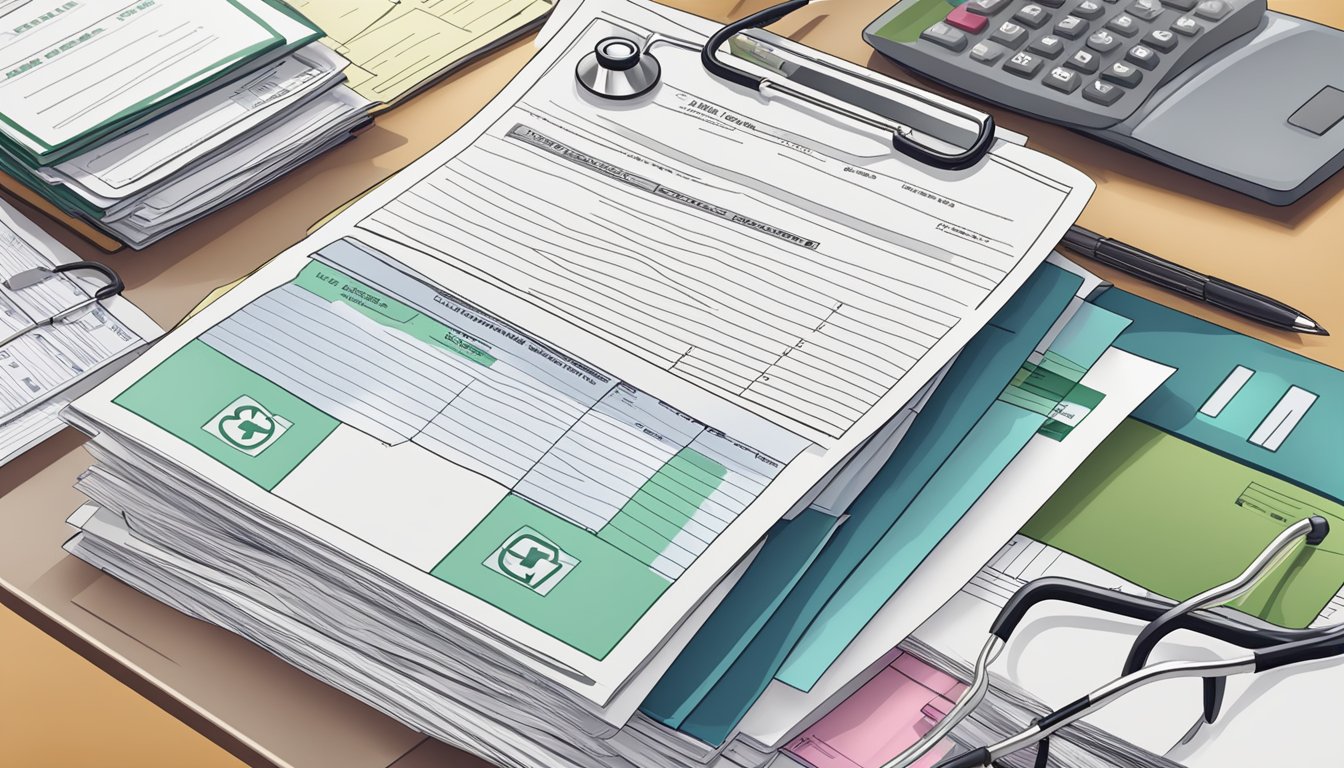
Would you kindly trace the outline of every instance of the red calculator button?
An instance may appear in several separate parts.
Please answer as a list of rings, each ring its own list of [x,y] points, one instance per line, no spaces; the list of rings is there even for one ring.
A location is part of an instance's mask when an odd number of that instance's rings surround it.
[[[948,24],[963,31],[974,34],[983,31],[988,24],[988,19],[984,16],[973,14],[964,6],[959,6],[950,12],[946,18]]]

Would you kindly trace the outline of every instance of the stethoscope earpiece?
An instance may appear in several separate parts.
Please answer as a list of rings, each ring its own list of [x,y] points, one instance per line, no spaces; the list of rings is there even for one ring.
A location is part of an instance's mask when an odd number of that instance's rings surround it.
[[[658,83],[661,76],[661,66],[657,58],[639,43],[629,38],[618,36],[611,36],[599,40],[594,49],[580,60],[576,68],[576,79],[587,91],[603,98],[621,100],[636,98],[650,92]]]

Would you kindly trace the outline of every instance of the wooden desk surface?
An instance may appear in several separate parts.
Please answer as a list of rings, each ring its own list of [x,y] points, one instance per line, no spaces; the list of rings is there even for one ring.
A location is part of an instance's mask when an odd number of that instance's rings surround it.
[[[78,436],[67,431],[0,471],[0,601],[250,763],[361,768],[484,765],[478,761],[434,743],[310,679],[238,638],[184,618],[64,555],[59,544],[72,533],[62,520],[82,501],[70,483],[89,463]],[[1080,223],[1187,265],[1254,288],[1301,308],[1339,336],[1303,337],[1264,329],[1100,269],[1121,287],[1341,368],[1344,363],[1344,173],[1289,208],[1276,209],[1063,130],[995,109],[1002,126],[1028,134],[1032,145],[1085,171],[1099,186]],[[375,127],[275,184],[143,252],[105,256],[31,209],[24,210],[84,257],[106,260],[121,272],[136,302],[164,326],[170,326],[211,289],[241,276],[303,236],[307,227],[332,209],[414,160],[468,119],[528,60],[534,48],[527,38],[379,118]],[[861,41],[858,31],[893,0],[838,0],[804,10],[774,30],[907,81]],[[1334,0],[1277,0],[1274,9],[1344,28],[1344,4]],[[768,6],[768,0],[679,0],[673,4],[721,21]],[[1247,149],[1273,153],[1273,146]]]

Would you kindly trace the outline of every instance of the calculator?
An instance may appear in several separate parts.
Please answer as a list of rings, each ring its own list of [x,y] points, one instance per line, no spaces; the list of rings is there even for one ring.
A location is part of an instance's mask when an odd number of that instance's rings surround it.
[[[866,29],[865,38],[881,52],[907,66],[957,88],[1017,110],[1069,125],[1098,128],[1118,123],[1141,106],[1155,89],[1227,42],[1255,29],[1268,9],[1264,0],[931,0],[904,0]]]
[[[1268,10],[1265,0],[901,0],[864,30],[865,41],[906,69],[986,101],[1058,124],[1278,206],[1293,203],[1344,166],[1344,31]]]

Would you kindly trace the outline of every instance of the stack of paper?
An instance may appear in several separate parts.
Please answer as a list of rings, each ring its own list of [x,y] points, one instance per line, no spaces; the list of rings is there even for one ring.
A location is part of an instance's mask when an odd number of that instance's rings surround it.
[[[81,0],[33,0],[0,7],[0,136],[0,169],[67,213],[83,219],[130,246],[142,247],[266,184],[340,142],[367,121],[371,102],[344,86],[346,61],[318,42],[322,32],[280,0],[129,0],[111,4]]]

